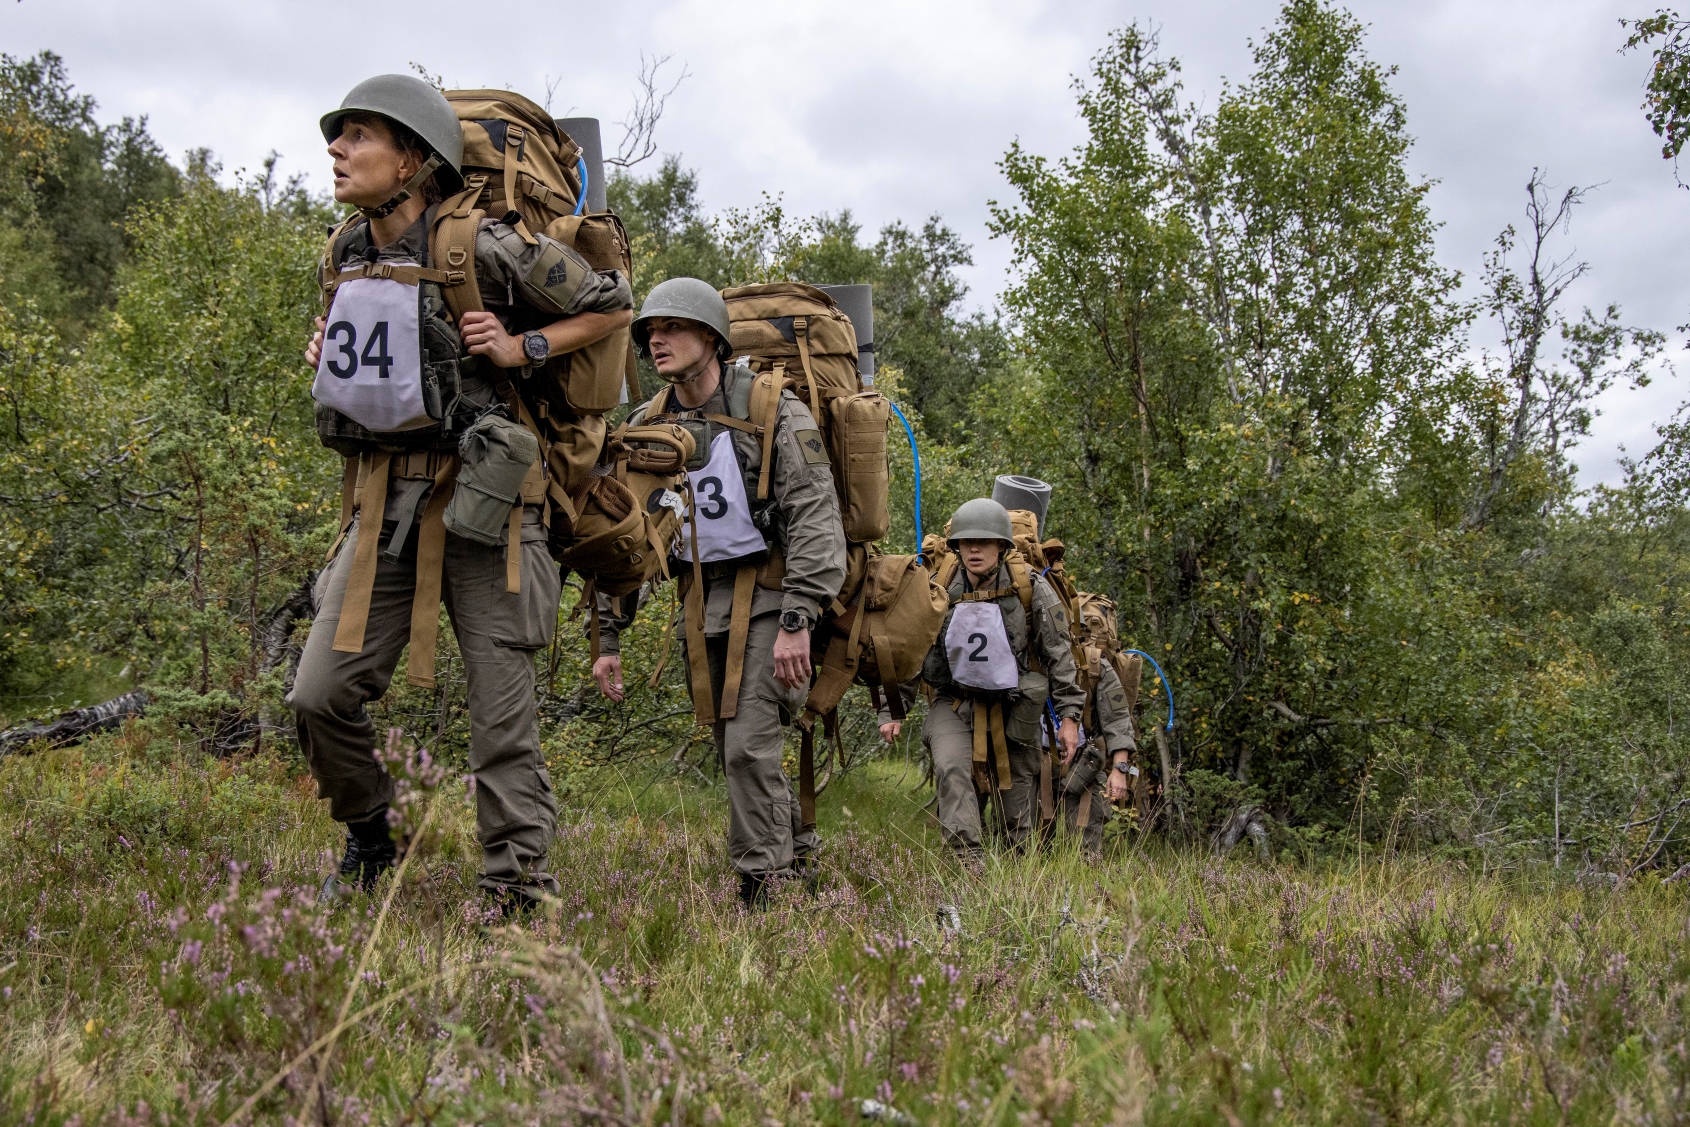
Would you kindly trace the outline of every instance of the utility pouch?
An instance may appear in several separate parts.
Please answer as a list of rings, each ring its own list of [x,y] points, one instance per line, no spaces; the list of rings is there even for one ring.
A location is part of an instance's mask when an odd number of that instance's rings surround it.
[[[1021,673],[1017,687],[1010,695],[1010,706],[1005,715],[1005,734],[1013,742],[1038,747],[1040,728],[1049,688],[1048,678],[1040,672],[1030,670]]]
[[[1071,764],[1063,785],[1063,793],[1072,796],[1078,796],[1092,786],[1098,777],[1103,761],[1103,751],[1098,741],[1094,740],[1087,743],[1076,755],[1074,760]]]
[[[456,480],[456,487],[442,517],[447,531],[489,547],[505,543],[511,511],[520,501],[522,483],[539,456],[538,440],[531,431],[496,412],[489,412],[467,428],[458,445],[462,464]]]

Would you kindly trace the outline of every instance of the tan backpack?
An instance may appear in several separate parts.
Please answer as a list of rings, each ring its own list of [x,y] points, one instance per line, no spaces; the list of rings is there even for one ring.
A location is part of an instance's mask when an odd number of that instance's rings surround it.
[[[887,434],[891,411],[885,397],[863,389],[858,372],[857,338],[851,322],[828,295],[815,287],[795,282],[736,287],[722,291],[730,318],[730,342],[734,355],[743,356],[754,371],[772,374],[768,392],[760,380],[752,404],[752,419],[765,427],[765,444],[771,442],[780,389],[791,389],[809,408],[828,447],[846,538],[853,543],[871,543],[883,537],[889,528]],[[759,500],[767,496],[765,480],[759,488]]]
[[[1083,667],[1088,693],[1093,692],[1101,675],[1102,662],[1110,662],[1125,690],[1129,709],[1136,710],[1141,685],[1143,660],[1139,655],[1125,653],[1119,637],[1116,603],[1106,596],[1079,591],[1077,598],[1080,617],[1079,635],[1086,660]]]

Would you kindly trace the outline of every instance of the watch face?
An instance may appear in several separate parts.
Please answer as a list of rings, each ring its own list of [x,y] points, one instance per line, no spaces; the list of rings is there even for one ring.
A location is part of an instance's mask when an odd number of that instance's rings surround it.
[[[531,360],[540,361],[546,359],[549,353],[549,343],[541,333],[533,332],[524,335],[524,352]]]

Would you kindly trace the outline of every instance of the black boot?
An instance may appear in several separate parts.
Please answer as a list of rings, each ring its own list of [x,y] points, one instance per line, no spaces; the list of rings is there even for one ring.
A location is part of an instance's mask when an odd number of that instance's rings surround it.
[[[320,893],[320,900],[327,901],[351,894],[355,889],[369,890],[374,887],[382,873],[395,866],[397,851],[387,820],[387,807],[360,821],[346,824],[348,833],[345,852],[336,873],[325,880]]]
[[[767,907],[769,897],[768,888],[768,878],[766,874],[743,874],[739,876],[740,885],[739,898],[741,905],[747,912],[762,910]]]

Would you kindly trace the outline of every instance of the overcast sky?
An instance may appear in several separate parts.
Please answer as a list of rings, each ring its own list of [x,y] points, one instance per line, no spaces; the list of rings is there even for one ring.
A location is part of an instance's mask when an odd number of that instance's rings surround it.
[[[501,8],[439,2],[173,0],[170,5],[94,0],[25,0],[0,6],[0,50],[19,56],[50,48],[64,57],[78,89],[98,99],[102,120],[141,114],[171,154],[209,145],[230,170],[256,167],[271,149],[323,187],[326,163],[315,121],[361,78],[421,63],[453,85],[511,87],[543,101],[548,79],[556,83],[553,112],[604,118],[607,148],[615,146],[642,56],[670,54],[690,72],[665,115],[657,142],[699,172],[707,207],[748,206],[769,191],[799,214],[850,209],[871,233],[894,218],[915,222],[936,211],[975,246],[972,299],[989,307],[1007,280],[1008,249],[986,235],[987,202],[1007,194],[995,162],[1015,138],[1034,151],[1059,156],[1081,139],[1070,86],[1112,29],[1135,20],[1160,27],[1164,51],[1182,60],[1188,94],[1212,108],[1223,82],[1248,76],[1251,45],[1278,14],[1274,0],[1140,0],[1134,3],[886,2],[754,4],[717,0],[529,5],[518,28],[499,29]],[[1540,165],[1557,186],[1602,184],[1579,211],[1568,246],[1592,264],[1576,303],[1619,303],[1629,320],[1668,331],[1690,319],[1690,288],[1679,265],[1689,247],[1690,193],[1678,188],[1639,109],[1646,58],[1619,55],[1621,17],[1649,14],[1655,0],[1421,0],[1417,3],[1365,1],[1350,7],[1369,27],[1367,46],[1373,58],[1400,68],[1394,87],[1408,105],[1415,174],[1439,181],[1431,196],[1443,262],[1473,278],[1497,230],[1521,216],[1526,178]],[[1619,445],[1640,454],[1686,395],[1682,379],[1662,379],[1641,393],[1619,388],[1605,396],[1595,434],[1578,453],[1586,481],[1614,479]],[[534,12],[555,12],[555,33],[538,34]]]

